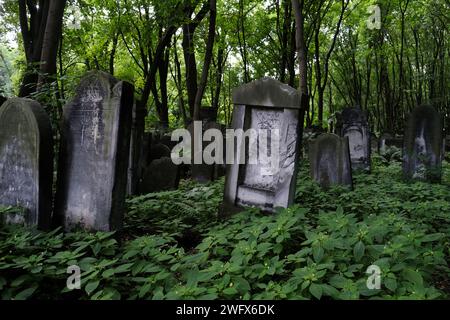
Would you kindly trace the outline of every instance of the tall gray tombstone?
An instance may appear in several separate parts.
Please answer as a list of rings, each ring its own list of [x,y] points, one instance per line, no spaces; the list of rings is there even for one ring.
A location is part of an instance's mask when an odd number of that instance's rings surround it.
[[[348,137],[341,138],[334,134],[324,134],[310,143],[309,148],[310,171],[312,179],[318,183],[319,183],[322,188],[327,189],[333,186],[341,185],[353,188],[352,171],[350,156],[349,140]]]
[[[440,183],[442,176],[442,167],[444,134],[443,130],[444,126],[444,121],[442,116],[431,106],[419,106],[410,115],[407,121],[404,138],[403,163],[403,172],[406,180],[419,180]]]
[[[239,211],[244,207],[256,207],[268,212],[274,212],[276,208],[285,208],[293,203],[295,194],[299,146],[301,142],[299,118],[301,98],[298,91],[271,78],[264,78],[236,89],[233,93],[234,112],[232,129],[246,131],[253,128],[258,134],[258,143],[251,143],[246,139],[235,139],[233,154],[227,157],[234,159],[233,164],[228,163],[222,214],[227,215]],[[258,160],[257,165],[245,160],[245,164],[240,164],[240,159],[244,158],[248,160],[250,147],[259,154],[262,138],[259,130],[266,130],[271,133],[279,129],[279,167],[275,168]],[[227,136],[227,145],[231,137]],[[270,145],[271,141],[266,144]]]
[[[340,132],[340,137],[349,137],[350,157],[351,155],[352,170],[370,172],[371,170],[371,146],[370,131],[368,121],[367,114],[358,108],[348,108],[343,110],[339,118],[340,126],[339,124]]]
[[[120,82],[107,73],[95,71],[87,74],[82,80],[76,91],[74,99],[64,107],[58,188],[56,207],[56,222],[64,225],[68,231],[78,226],[88,230],[109,231],[121,228],[125,202],[129,156],[131,125],[132,127],[133,86],[125,82]]]
[[[16,223],[31,226],[37,226],[41,229],[48,229],[51,225],[53,169],[53,138],[50,119],[40,104],[32,100],[26,99],[14,98],[6,101],[0,108],[0,206],[17,206],[25,209],[24,216],[16,215],[10,215],[6,217],[6,223]]]

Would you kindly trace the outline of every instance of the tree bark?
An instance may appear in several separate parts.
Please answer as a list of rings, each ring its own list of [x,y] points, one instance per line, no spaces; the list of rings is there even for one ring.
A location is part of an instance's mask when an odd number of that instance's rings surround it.
[[[202,72],[201,80],[196,94],[193,119],[195,121],[200,120],[200,113],[201,103],[203,98],[207,83],[209,71],[212,59],[215,38],[216,18],[216,0],[210,0],[210,16],[208,37],[206,49],[204,62],[204,66]]]

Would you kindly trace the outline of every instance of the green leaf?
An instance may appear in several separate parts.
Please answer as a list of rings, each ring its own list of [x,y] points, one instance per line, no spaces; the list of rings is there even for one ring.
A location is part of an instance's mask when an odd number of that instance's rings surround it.
[[[361,260],[364,255],[365,251],[365,246],[363,242],[361,241],[360,241],[355,245],[354,249],[353,253],[354,253],[355,260],[358,262]]]
[[[421,287],[423,286],[423,279],[422,275],[418,272],[414,270],[410,269],[406,269],[403,273],[403,277],[408,281]]]
[[[324,255],[324,249],[319,245],[313,247],[313,255],[315,262],[319,263],[322,259]]]
[[[129,264],[125,264],[120,266],[116,268],[114,272],[118,274],[120,273],[124,273],[130,271],[132,266],[135,264],[133,263],[127,263]]]
[[[232,287],[228,288],[224,290],[223,291],[224,294],[228,296],[232,296],[238,294],[238,292],[235,287]]]
[[[25,300],[32,296],[35,291],[39,287],[35,286],[24,290],[17,294],[14,298],[14,300]]]
[[[395,293],[395,292],[397,288],[397,282],[395,278],[391,277],[387,277],[384,281],[384,283],[385,287],[391,291],[391,292]]]
[[[114,275],[115,274],[115,270],[113,269],[109,269],[105,271],[104,271],[102,275],[103,278],[108,278]]]
[[[323,292],[323,291],[321,286],[314,283],[309,287],[310,294],[311,293],[316,299],[320,300],[322,296]]]
[[[99,281],[92,281],[88,283],[85,288],[86,293],[89,295],[97,289],[100,283]]]
[[[434,242],[438,240],[442,239],[446,236],[443,234],[431,234],[423,237],[422,242]]]

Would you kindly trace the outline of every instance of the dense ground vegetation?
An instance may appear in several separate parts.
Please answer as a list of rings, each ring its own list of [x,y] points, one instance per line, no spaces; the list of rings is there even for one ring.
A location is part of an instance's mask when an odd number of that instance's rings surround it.
[[[15,226],[3,226],[0,230],[0,294],[3,299],[270,299],[450,299],[450,216],[450,165],[445,163],[443,185],[432,185],[424,183],[405,184],[402,180],[400,163],[376,155],[372,175],[356,175],[355,191],[336,188],[325,192],[308,178],[308,164],[303,162],[298,181],[296,205],[272,215],[265,215],[254,209],[249,209],[227,220],[217,219],[217,212],[222,200],[223,180],[206,186],[185,181],[178,191],[160,193],[129,199],[125,227],[121,234],[80,232],[64,234],[60,230],[44,233]],[[78,265],[82,271],[82,290],[69,291],[66,287],[67,266]],[[368,290],[366,269],[372,265],[378,265],[382,271],[382,290]]]

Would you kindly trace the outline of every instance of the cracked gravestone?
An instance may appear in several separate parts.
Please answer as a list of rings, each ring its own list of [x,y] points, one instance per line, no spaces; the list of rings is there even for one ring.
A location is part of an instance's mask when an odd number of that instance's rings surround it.
[[[133,104],[133,86],[125,82],[120,82],[109,74],[97,71],[93,71],[84,76],[77,88],[75,98],[64,107],[58,189],[57,193],[55,222],[64,226],[67,231],[77,227],[88,230],[109,231],[120,229],[122,225],[126,192]]]
[[[0,206],[11,206],[23,208],[23,214],[12,214],[6,216],[6,223],[15,223],[30,226],[36,226],[42,229],[49,229],[51,224],[52,203],[53,165],[53,138],[50,119],[40,104],[32,100],[17,98],[7,100],[0,108]]]

